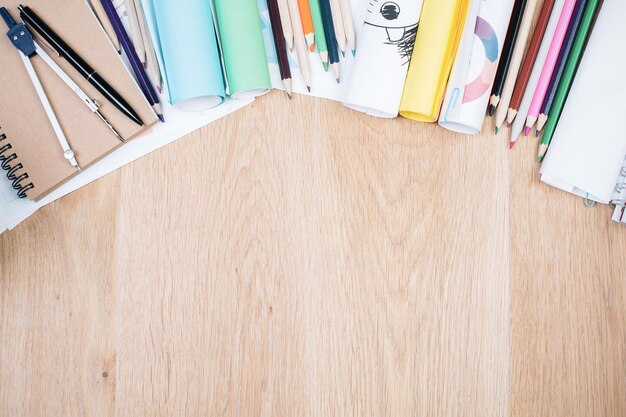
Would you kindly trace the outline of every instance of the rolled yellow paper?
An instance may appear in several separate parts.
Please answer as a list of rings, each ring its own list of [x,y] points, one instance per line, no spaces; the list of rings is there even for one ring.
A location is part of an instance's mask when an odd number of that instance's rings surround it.
[[[447,83],[461,37],[469,5],[472,0],[425,0],[423,7],[407,78],[400,107],[400,115],[413,120],[425,122],[436,122],[445,92]]]

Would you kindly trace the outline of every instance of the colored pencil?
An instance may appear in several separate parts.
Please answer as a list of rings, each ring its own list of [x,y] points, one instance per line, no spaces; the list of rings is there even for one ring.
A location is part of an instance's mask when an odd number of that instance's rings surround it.
[[[602,4],[602,0],[588,0],[572,49],[567,61],[563,75],[560,83],[547,121],[539,148],[538,155],[538,162],[542,162],[544,158],[556,129],[559,120],[566,102],[579,65],[583,56],[587,41],[592,31],[596,16]]]
[[[523,61],[517,81],[515,85],[507,114],[507,124],[513,123],[526,90],[531,73],[534,67],[538,52],[543,40],[546,28],[551,17],[555,0],[544,0],[540,14],[529,46]]]
[[[99,0],[93,0],[89,3],[92,5],[92,9],[97,17],[101,25],[110,39],[118,53],[121,51],[120,43],[110,21],[109,20],[103,7]]]
[[[515,45],[509,68],[502,91],[500,102],[496,111],[495,126],[496,134],[499,130],[506,119],[507,112],[520,68],[529,35],[535,12],[538,4],[538,0],[528,0],[524,13]]]
[[[276,51],[280,75],[288,97],[291,98],[292,94],[292,79],[284,35],[281,22],[277,0],[267,0],[268,9],[271,23],[274,43]]]
[[[309,0],[309,4],[314,26],[316,47],[325,71],[328,71],[329,65],[328,46],[327,48],[326,36],[322,16],[319,0]]]
[[[132,42],[137,55],[141,63],[145,66],[146,60],[146,51],[143,40],[143,36],[140,29],[139,18],[136,11],[135,0],[125,0],[126,9]]]
[[[489,116],[493,116],[500,100],[500,98],[513,53],[514,47],[518,34],[527,0],[517,0],[514,6],[501,56],[493,86],[488,111]]]
[[[551,46],[566,3],[575,0],[556,0],[543,36],[530,76],[519,107],[519,112],[512,125],[511,131],[510,148],[513,146],[517,139],[523,132],[529,110],[548,56],[549,51]]]
[[[145,66],[148,71],[148,74],[159,93],[162,93],[162,87],[163,79],[156,53],[149,30],[146,23],[146,18],[141,5],[140,1],[136,1],[135,4],[140,27],[146,49],[146,62]]]
[[[298,0],[288,0],[288,4],[292,25],[295,49],[298,59],[300,71],[308,91],[311,92],[311,75],[307,48],[298,6]]]
[[[330,0],[320,0],[321,11],[326,38],[329,56],[329,62],[338,84],[340,80],[339,55],[338,46],[334,29],[333,19],[330,4]]]
[[[287,46],[290,51],[293,51],[294,43],[294,35],[290,12],[288,7],[287,0],[278,0],[277,2],[284,36]]]
[[[140,88],[161,122],[165,122],[164,121],[159,98],[144,69],[138,57],[131,41],[111,0],[100,0],[105,11],[114,29],[122,47],[127,56]]]
[[[548,120],[548,115],[553,103],[559,85],[563,75],[568,58],[572,49],[573,44],[584,13],[587,0],[578,0],[575,7],[562,47],[543,102],[541,108],[540,114],[537,123],[537,129],[535,135],[537,138]]]
[[[556,65],[574,9],[576,4],[576,0],[566,0],[563,10],[559,19],[557,27],[549,49],[548,54],[539,79],[528,113],[523,133],[527,136],[537,120],[541,107],[547,91],[548,86]]]
[[[298,4],[299,12],[303,28],[306,44],[311,53],[315,51],[315,40],[314,27],[310,8],[308,0],[298,0]]]
[[[344,27],[345,37],[346,35],[347,46],[351,51],[354,57],[356,51],[356,32],[355,28],[350,4],[350,0],[339,0]]]
[[[344,27],[343,17],[341,11],[341,7],[338,0],[330,0],[331,13],[335,34],[336,40],[340,51],[345,57],[346,41],[346,35]]]

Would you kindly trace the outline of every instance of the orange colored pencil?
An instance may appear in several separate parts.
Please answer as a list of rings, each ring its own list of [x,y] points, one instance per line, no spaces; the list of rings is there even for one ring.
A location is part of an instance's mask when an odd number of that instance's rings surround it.
[[[307,46],[311,52],[315,52],[315,38],[314,31],[315,33],[312,17],[308,0],[298,0],[298,6],[303,28],[305,39]]]

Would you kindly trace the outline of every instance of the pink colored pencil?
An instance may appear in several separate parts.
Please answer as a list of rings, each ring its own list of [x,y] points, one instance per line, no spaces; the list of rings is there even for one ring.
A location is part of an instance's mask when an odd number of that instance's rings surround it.
[[[565,4],[558,22],[557,28],[553,39],[535,92],[533,98],[526,121],[524,132],[526,137],[537,120],[555,67],[573,12],[577,0],[566,0]]]

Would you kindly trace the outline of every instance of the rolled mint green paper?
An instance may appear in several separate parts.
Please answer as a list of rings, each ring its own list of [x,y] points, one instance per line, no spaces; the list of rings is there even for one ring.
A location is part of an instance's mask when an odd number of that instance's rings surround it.
[[[254,97],[266,93],[271,88],[271,84],[261,26],[257,0],[214,0],[215,11],[228,87],[231,97],[236,98]]]

